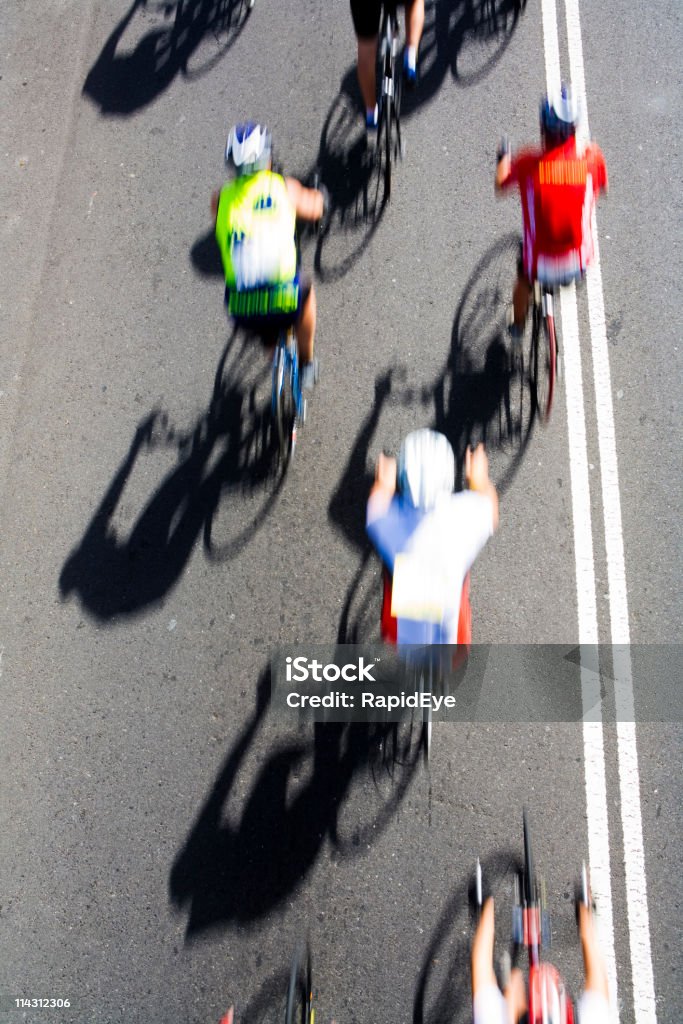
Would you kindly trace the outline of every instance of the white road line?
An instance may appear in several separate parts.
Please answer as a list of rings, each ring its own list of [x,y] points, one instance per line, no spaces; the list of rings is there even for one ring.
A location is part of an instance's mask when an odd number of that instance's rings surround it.
[[[657,1024],[648,910],[634,706],[627,591],[611,381],[605,321],[604,298],[596,222],[594,217],[593,228],[596,248],[594,262],[587,275],[588,302],[598,431],[612,645],[617,645],[614,652],[620,797],[634,1008],[636,1024]],[[582,131],[589,137],[584,65],[578,0],[565,0],[571,80],[586,113]]]
[[[579,635],[580,645],[596,644],[598,640],[596,597],[585,416],[578,325],[576,291],[573,287],[561,290],[560,296],[570,470],[575,557]],[[583,723],[585,789],[589,856],[592,887],[599,906],[596,922],[607,965],[610,988],[613,1022],[618,1021],[618,995],[615,954],[603,727],[595,690],[595,673],[582,668],[583,709],[592,720]],[[542,15],[547,87],[550,92],[559,86],[561,80],[556,0],[542,0]]]

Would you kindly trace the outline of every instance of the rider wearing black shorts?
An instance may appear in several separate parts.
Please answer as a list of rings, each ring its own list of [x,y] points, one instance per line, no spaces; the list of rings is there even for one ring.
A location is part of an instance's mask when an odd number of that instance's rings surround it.
[[[360,88],[366,112],[366,127],[369,132],[376,131],[378,117],[376,76],[377,44],[381,18],[382,0],[351,0],[351,11],[358,44],[358,76]],[[406,6],[406,44],[404,54],[404,74],[407,84],[414,86],[417,81],[417,52],[424,25],[424,0],[406,0],[405,4],[391,3],[393,7]]]

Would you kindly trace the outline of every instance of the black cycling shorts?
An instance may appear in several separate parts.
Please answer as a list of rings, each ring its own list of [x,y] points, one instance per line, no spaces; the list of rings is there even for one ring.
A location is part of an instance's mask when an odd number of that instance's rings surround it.
[[[351,0],[351,10],[355,32],[358,38],[368,40],[372,39],[378,35],[380,27],[382,0]],[[390,6],[397,7],[399,3],[393,2]]]
[[[297,309],[289,313],[279,313],[263,316],[259,315],[247,316],[230,316],[234,325],[258,336],[267,344],[274,344],[280,331],[285,330],[295,325],[299,318],[303,307],[311,291],[311,280],[305,276],[299,276],[299,289]],[[229,292],[226,287],[225,296],[226,307],[229,303]]]

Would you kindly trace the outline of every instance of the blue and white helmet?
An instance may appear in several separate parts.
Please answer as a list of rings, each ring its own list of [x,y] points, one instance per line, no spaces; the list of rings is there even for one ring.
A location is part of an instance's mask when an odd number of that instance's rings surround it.
[[[444,435],[435,431],[425,428],[411,432],[404,440],[399,454],[397,470],[398,488],[414,507],[426,510],[433,508],[440,496],[452,494],[455,484],[455,459],[452,447]]]
[[[269,129],[253,122],[246,122],[235,125],[230,131],[226,146],[225,155],[226,163],[230,164],[236,168],[238,175],[248,175],[268,168],[272,154],[272,138]]]
[[[581,114],[580,105],[570,86],[563,84],[558,91],[545,97],[541,104],[540,118],[542,131],[555,138],[565,140],[575,135]]]

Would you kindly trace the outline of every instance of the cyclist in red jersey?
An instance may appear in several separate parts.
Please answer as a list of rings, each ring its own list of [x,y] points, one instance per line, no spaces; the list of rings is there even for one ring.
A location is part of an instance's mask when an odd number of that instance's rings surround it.
[[[495,185],[498,192],[516,185],[520,191],[523,219],[523,246],[513,298],[513,336],[520,337],[523,331],[534,280],[556,286],[581,279],[593,257],[592,217],[597,196],[608,188],[607,170],[604,157],[597,144],[577,142],[576,133],[580,118],[579,107],[569,88],[563,85],[557,96],[545,98],[541,106],[541,149],[526,149],[512,156],[505,147],[499,151]]]

